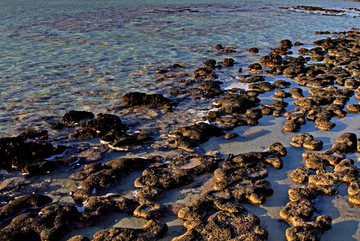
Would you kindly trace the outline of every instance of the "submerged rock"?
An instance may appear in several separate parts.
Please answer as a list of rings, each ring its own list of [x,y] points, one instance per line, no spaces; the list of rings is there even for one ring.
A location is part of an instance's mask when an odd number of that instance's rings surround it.
[[[160,94],[148,94],[137,92],[132,92],[124,95],[121,100],[124,104],[126,107],[130,107],[135,108],[143,106],[150,107],[157,107],[172,106],[176,105],[176,103]]]

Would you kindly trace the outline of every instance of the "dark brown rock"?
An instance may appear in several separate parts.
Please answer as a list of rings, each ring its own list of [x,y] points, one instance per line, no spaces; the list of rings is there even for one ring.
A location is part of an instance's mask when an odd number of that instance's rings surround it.
[[[259,49],[255,47],[251,48],[248,50],[248,52],[253,53],[258,53],[259,51]]]
[[[121,100],[124,104],[126,107],[130,107],[135,108],[143,106],[150,107],[157,107],[172,106],[176,105],[176,103],[160,94],[148,94],[137,92],[132,92],[124,95]]]
[[[224,59],[222,63],[224,65],[222,66],[229,67],[233,67],[234,65],[234,61],[235,63],[234,59],[230,58],[225,58],[227,59]]]
[[[84,111],[79,111],[71,110],[63,116],[63,122],[68,125],[74,125],[78,123],[83,120],[88,119],[92,119],[94,118],[94,114],[92,112]]]
[[[65,151],[66,147],[60,145],[55,148],[52,144],[37,140],[33,141],[25,139],[23,139],[27,136],[17,136],[19,137],[4,138],[0,138],[0,154],[1,158],[0,163],[0,169],[22,171],[32,175],[39,174],[43,174],[48,172],[53,171],[56,166],[55,162],[51,163],[44,159],[53,156],[51,155],[59,154]]]

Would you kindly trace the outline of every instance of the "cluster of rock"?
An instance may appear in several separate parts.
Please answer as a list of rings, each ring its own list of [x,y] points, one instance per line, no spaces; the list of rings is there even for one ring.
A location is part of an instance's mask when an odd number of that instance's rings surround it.
[[[288,192],[290,201],[280,212],[280,218],[286,221],[292,226],[286,232],[287,240],[305,240],[306,237],[315,240],[320,240],[322,233],[331,228],[331,218],[325,215],[317,217],[315,221],[309,221],[316,210],[316,206],[313,200],[319,195],[330,196],[338,194],[337,186],[342,185],[349,185],[349,201],[354,204],[359,204],[359,183],[358,179],[360,175],[360,169],[354,165],[354,161],[350,159],[346,159],[338,156],[357,151],[357,139],[355,134],[351,133],[345,133],[338,138],[332,148],[324,153],[303,153],[303,158],[305,159],[306,167],[300,167],[293,171],[290,176],[295,183],[307,184],[301,187],[290,188]],[[327,171],[327,167],[333,168],[334,172]],[[337,156],[332,155],[336,152]]]
[[[48,137],[47,135],[47,131],[30,131],[28,132],[24,132],[16,137],[12,137],[0,138],[0,154],[1,158],[0,163],[0,169],[20,171],[31,176],[36,175],[49,173],[55,169],[58,163],[55,161],[46,160],[54,155],[59,154],[64,152],[66,148],[65,146],[54,146],[46,141]]]

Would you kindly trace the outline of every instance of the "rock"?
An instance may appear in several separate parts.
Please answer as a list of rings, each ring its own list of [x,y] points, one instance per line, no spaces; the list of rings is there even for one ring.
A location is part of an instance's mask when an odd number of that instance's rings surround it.
[[[271,54],[262,57],[260,61],[260,63],[267,67],[274,67],[279,66],[281,65],[283,61],[282,57],[278,54],[274,53],[269,53]]]
[[[298,121],[294,120],[290,120],[288,121],[284,124],[283,129],[286,132],[296,132],[300,131],[301,127],[301,123]]]
[[[360,105],[356,104],[348,104],[346,107],[346,111],[349,113],[360,113]]]
[[[340,163],[343,159],[343,158],[329,155],[331,154],[319,153],[308,153],[306,152],[302,154],[302,155],[306,162],[306,166],[308,169],[317,170],[325,170],[325,167],[328,166],[335,166]]]
[[[222,158],[218,158],[210,156],[204,156],[195,154],[193,155],[180,156],[175,158],[169,163],[157,163],[153,164],[143,171],[143,175],[135,180],[135,186],[139,188],[148,187],[156,188],[161,189],[170,189],[183,186],[188,184],[192,182],[199,176],[204,174],[208,172],[214,171],[217,167],[219,162],[223,160]]]
[[[160,204],[156,203],[152,203],[150,202],[148,203],[139,205],[135,210],[134,212],[134,216],[146,219],[153,219],[158,217],[161,216],[162,212],[163,212],[163,208]]]
[[[253,53],[258,53],[259,51],[259,49],[255,47],[251,48],[248,50],[248,52]]]
[[[90,222],[92,220],[96,220],[103,217],[104,219],[104,214],[113,212],[118,211],[129,213],[133,213],[134,211],[139,205],[136,201],[124,197],[120,195],[109,195],[101,197],[98,196],[90,197],[86,200],[84,208],[84,212],[81,213],[82,217],[86,222]]]
[[[274,143],[267,152],[253,152],[245,153],[234,156],[230,155],[228,159],[224,163],[222,167],[215,170],[214,175],[216,182],[214,186],[214,190],[222,190],[237,183],[242,184],[240,183],[245,182],[248,186],[248,181],[253,180],[263,179],[268,175],[268,171],[266,169],[266,165],[270,165],[276,168],[282,168],[282,161],[281,156],[286,155],[286,151],[280,143]]]
[[[360,174],[360,169],[354,165],[354,161],[350,159],[343,159],[339,164],[335,166],[334,171],[334,176],[335,176],[341,180],[345,185],[349,184],[352,182],[357,180]]]
[[[92,241],[113,240],[145,240],[143,241],[157,240],[164,236],[168,229],[167,225],[165,223],[155,220],[149,220],[141,229],[127,228],[122,228],[118,227],[102,230],[94,234]]]
[[[260,93],[262,93],[274,90],[274,86],[271,83],[267,82],[262,82],[260,83],[250,84],[249,87],[249,89],[254,90]]]
[[[233,239],[246,240],[246,239],[253,240],[267,240],[268,234],[266,230],[260,226],[259,219],[255,215],[249,214],[243,215],[235,213],[231,213],[220,211],[212,214],[204,224],[197,225],[193,227],[191,225],[188,231],[183,235],[179,237],[173,239],[174,241],[191,240],[208,240],[212,239],[221,240],[229,240]]]
[[[234,65],[234,61],[235,63],[234,59],[230,58],[225,58],[227,59],[224,59],[222,63],[224,65],[222,66],[229,67],[233,67]]]
[[[211,192],[205,194],[193,203],[179,210],[178,215],[179,218],[186,220],[184,224],[187,231],[186,233],[173,239],[177,241],[184,240],[207,240],[211,239],[226,240],[237,239],[241,240],[245,239],[258,240],[266,240],[268,234],[266,230],[260,226],[259,220],[256,216],[246,213],[244,208],[236,201],[235,201],[229,197],[220,198],[216,196],[219,194],[224,195],[217,192]]]
[[[205,64],[205,68],[206,68],[210,69],[215,70],[216,66],[216,60],[212,59],[208,59],[210,60],[207,60],[203,63]]]
[[[222,50],[223,48],[224,47],[220,44],[217,44],[215,47],[215,49]]]
[[[261,70],[262,68],[262,66],[258,63],[252,63],[254,64],[250,64],[248,67],[249,70],[252,71]]]
[[[291,145],[297,147],[303,147],[308,150],[313,151],[318,151],[322,149],[323,147],[323,142],[319,140],[314,140],[312,135],[305,133],[301,134],[299,134],[292,138]]]
[[[266,200],[266,198],[272,195],[274,191],[273,190],[270,186],[270,182],[263,180],[258,180],[254,182],[243,182],[239,184],[238,184],[234,187],[229,189],[236,199],[238,201],[241,203],[243,202],[252,204],[257,205],[263,204]]]
[[[216,79],[217,77],[213,72],[213,70],[208,68],[198,68],[198,69],[194,71],[194,78],[196,81],[200,81],[206,79]]]
[[[131,108],[129,107],[135,108],[143,106],[150,107],[157,107],[172,106],[176,105],[176,103],[160,94],[148,94],[137,92],[132,92],[124,95],[121,100],[123,102],[126,107]]]
[[[53,129],[58,130],[60,130],[64,128],[65,126],[63,123],[59,122],[54,122],[56,123],[51,123],[50,127]]]
[[[171,134],[171,135],[175,137],[176,146],[180,148],[183,148],[187,149],[195,147],[198,145],[207,141],[212,137],[215,136],[219,136],[223,135],[223,133],[221,129],[215,126],[201,122],[190,126],[184,127],[179,128],[175,133]]]
[[[82,128],[81,132],[75,133],[75,137],[80,138],[88,138],[103,137],[112,135],[113,136],[117,135],[118,136],[122,136],[127,129],[128,129],[127,126],[122,123],[120,118],[117,116],[110,114],[103,114],[101,113],[97,115],[97,119],[86,122],[82,124]]]
[[[312,200],[316,198],[319,194],[319,193],[316,187],[315,186],[307,185],[300,188],[290,188],[288,192],[289,198],[289,199],[291,202],[295,202],[303,200]]]
[[[286,48],[291,48],[293,45],[291,41],[287,39],[283,40],[281,40],[280,43],[280,45]]]
[[[60,239],[69,232],[69,227],[71,227],[71,222],[78,220],[79,214],[77,210],[74,206],[54,204],[41,209],[38,215],[31,213],[25,213],[21,214],[13,219],[11,223],[0,231],[0,236],[3,240],[22,241],[26,237],[30,240],[55,241]]]
[[[287,81],[283,80],[277,80],[275,81],[274,81],[273,85],[277,88],[278,88],[282,89],[287,88],[291,86],[291,83]]]
[[[233,139],[239,136],[237,133],[229,133],[225,134],[225,139]]]
[[[321,130],[325,131],[329,131],[335,127],[336,125],[328,120],[328,118],[317,118],[315,121],[315,125]]]
[[[345,133],[336,139],[335,143],[332,148],[332,149],[327,152],[327,153],[332,154],[332,153],[341,154],[355,153],[357,150],[357,138],[356,134],[352,133]]]
[[[150,157],[148,158],[118,158],[107,162],[99,168],[98,164],[94,170],[90,166],[85,166],[85,167],[81,174],[87,177],[79,183],[80,190],[87,192],[89,195],[94,189],[100,188],[104,188],[111,184],[115,183],[117,181],[128,174],[129,172],[145,168],[149,164],[157,161],[157,157]]]
[[[241,95],[233,94],[227,93],[229,94],[226,94],[222,97],[214,101],[214,106],[221,109],[219,111],[222,113],[232,114],[239,113],[245,113],[247,110],[257,106],[260,101],[255,95],[255,97],[249,96],[245,94]]]
[[[0,221],[2,221],[5,219],[12,217],[21,212],[29,208],[39,208],[43,206],[52,202],[51,198],[47,196],[35,194],[31,194],[29,195],[21,196],[16,198],[11,201],[6,205],[1,208],[0,213]]]
[[[356,181],[351,182],[348,189],[349,201],[352,204],[356,205],[360,205],[360,181],[356,180]]]
[[[289,90],[289,92],[292,96],[292,98],[297,99],[303,98],[304,96],[303,97],[303,93],[302,89],[298,88],[293,88]]]
[[[63,119],[63,122],[68,125],[74,125],[78,123],[83,120],[88,119],[92,119],[94,118],[94,114],[92,112],[84,111],[79,111],[71,110],[65,114],[62,119]]]
[[[53,170],[56,165],[56,162],[47,161],[44,159],[53,156],[51,155],[59,154],[65,151],[66,147],[60,145],[56,147],[49,143],[45,143],[41,141],[36,140],[36,141],[27,140],[25,136],[19,136],[15,137],[7,138],[0,138],[0,154],[1,158],[0,163],[0,169],[13,170],[27,172],[32,172],[28,174],[43,174]]]
[[[321,195],[326,195],[330,196],[334,195],[338,193],[337,187],[339,183],[339,179],[331,173],[330,172],[322,171],[317,171],[316,175],[309,175],[309,184],[315,186],[318,190]]]
[[[331,227],[331,219],[329,216],[323,215],[324,216],[319,216],[316,220],[316,222],[308,222],[300,226],[295,226],[287,229],[286,232],[286,238],[288,241],[309,240],[319,241],[321,240],[321,236],[325,231],[330,229]]]
[[[307,182],[308,180],[309,173],[307,169],[303,167],[298,167],[297,169],[293,171],[290,175],[291,179],[296,183],[300,183],[301,184]]]
[[[305,222],[305,220],[310,218],[312,216],[316,209],[316,207],[311,201],[306,199],[301,199],[303,200],[292,202],[291,200],[280,212],[280,218],[292,225],[295,226],[302,226]]]
[[[67,240],[68,241],[90,241],[90,239],[84,236],[78,235],[75,236]]]

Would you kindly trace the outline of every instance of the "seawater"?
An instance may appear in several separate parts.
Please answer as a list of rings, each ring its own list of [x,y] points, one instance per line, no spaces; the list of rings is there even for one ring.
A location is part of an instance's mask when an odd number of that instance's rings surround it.
[[[261,54],[266,54],[284,38],[309,43],[319,37],[314,35],[314,31],[345,31],[358,26],[355,12],[351,12],[344,16],[328,16],[320,14],[287,10],[281,8],[299,5],[307,5],[341,9],[353,7],[359,7],[359,3],[348,1],[260,1],[232,1],[194,0],[165,1],[113,0],[105,1],[91,0],[87,1],[53,0],[0,0],[0,136],[16,135],[25,128],[34,127],[46,127],[46,119],[58,119],[69,110],[89,110],[95,113],[108,112],[112,107],[121,105],[121,96],[130,91],[142,91],[148,93],[161,93],[167,95],[170,87],[164,88],[153,84],[156,78],[155,69],[168,64],[180,63],[190,69],[201,67],[204,60],[211,58],[221,60],[230,55],[214,52],[214,46],[219,43],[236,48],[238,52],[230,56],[236,60],[238,67],[244,67],[259,60],[260,56],[247,53],[249,47],[258,47]]]

